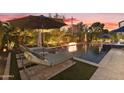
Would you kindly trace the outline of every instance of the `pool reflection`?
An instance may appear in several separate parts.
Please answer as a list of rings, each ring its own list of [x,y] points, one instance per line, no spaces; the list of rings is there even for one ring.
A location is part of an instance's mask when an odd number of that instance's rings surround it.
[[[102,45],[98,44],[82,44],[84,45],[80,45],[78,48],[78,51],[80,51],[80,55],[79,58],[87,60],[95,63],[99,63],[106,54],[108,51],[102,51]]]

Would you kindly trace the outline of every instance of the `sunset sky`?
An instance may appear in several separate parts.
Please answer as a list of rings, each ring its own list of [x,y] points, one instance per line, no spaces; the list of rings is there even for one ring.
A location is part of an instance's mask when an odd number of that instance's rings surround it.
[[[91,25],[93,22],[101,22],[105,24],[105,28],[108,28],[109,30],[113,29],[118,28],[118,22],[122,21],[123,19],[124,21],[124,13],[59,13],[60,15],[64,15],[66,19],[65,20],[66,23],[69,24],[71,23],[71,17],[75,18],[74,19],[74,23],[77,23],[81,21],[85,24]],[[41,14],[48,16],[48,13],[44,14],[46,13],[34,13],[36,14],[30,13],[0,13],[0,20],[3,21],[9,20],[15,18],[21,17],[29,15],[43,15]],[[56,14],[52,14],[53,16]]]

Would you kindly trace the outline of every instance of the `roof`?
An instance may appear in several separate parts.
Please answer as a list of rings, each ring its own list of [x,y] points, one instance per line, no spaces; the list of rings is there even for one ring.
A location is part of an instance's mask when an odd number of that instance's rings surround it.
[[[113,32],[124,32],[124,26],[121,27],[117,29],[113,30],[111,31]]]

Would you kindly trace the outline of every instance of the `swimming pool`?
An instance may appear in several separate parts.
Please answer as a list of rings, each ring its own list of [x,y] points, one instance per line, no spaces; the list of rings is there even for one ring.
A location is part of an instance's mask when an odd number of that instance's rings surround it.
[[[107,53],[109,50],[102,50],[102,48],[100,44],[93,44],[95,45],[91,44],[93,45],[89,44],[84,44],[79,46],[78,47],[78,51],[76,52],[80,52],[77,57],[81,59],[82,59],[93,62],[93,63],[97,63],[98,64],[103,58]]]

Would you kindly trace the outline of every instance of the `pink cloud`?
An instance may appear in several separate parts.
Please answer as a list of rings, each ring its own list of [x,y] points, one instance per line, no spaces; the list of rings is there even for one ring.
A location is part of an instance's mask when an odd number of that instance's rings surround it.
[[[91,25],[92,23],[97,22],[105,23],[105,28],[112,29],[118,28],[118,22],[123,20],[124,18],[124,13],[118,14],[120,13],[63,13],[63,15],[67,15],[64,17],[67,18],[63,21],[67,24],[71,24],[72,19],[71,16],[73,16],[73,22],[74,24],[79,22],[83,22],[85,24]],[[42,13],[0,13],[0,20],[3,21],[9,20],[11,19],[18,18],[29,15],[42,15]],[[49,15],[44,13],[44,15],[48,16]]]
[[[103,24],[105,24],[105,26],[103,27],[110,30],[115,29],[119,27],[118,24],[119,23],[107,22]],[[91,23],[85,23],[89,26],[90,26],[95,22]],[[103,23],[102,21],[101,23]]]
[[[110,23],[105,23],[105,28],[109,29],[110,30],[120,27],[118,25],[118,23],[114,23],[108,22]]]
[[[81,21],[76,18],[67,18],[63,21],[68,24],[70,24],[73,20],[73,23],[78,23],[76,22]]]
[[[0,15],[0,21],[6,21],[11,19],[23,17],[25,15]]]

